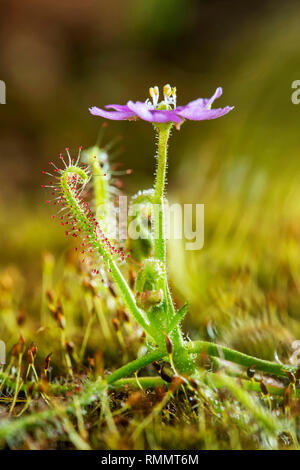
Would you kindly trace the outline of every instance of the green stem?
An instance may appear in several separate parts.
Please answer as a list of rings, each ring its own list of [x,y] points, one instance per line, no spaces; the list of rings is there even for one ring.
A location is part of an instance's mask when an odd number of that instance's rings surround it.
[[[138,380],[135,378],[126,378],[120,379],[114,382],[112,385],[113,388],[120,389],[124,387],[128,387],[131,389],[140,389],[141,386],[144,389],[151,388],[155,388],[159,386],[166,386],[170,385],[161,378],[162,377],[156,376],[154,377],[139,377]]]
[[[255,367],[255,370],[278,376],[286,376],[286,371],[295,373],[297,370],[297,366],[282,365],[244,354],[221,345],[216,344],[204,341],[194,341],[186,344],[188,355],[197,354],[206,354],[209,356],[217,357],[240,365],[246,367]],[[153,362],[166,358],[167,355],[165,350],[158,350],[149,353],[144,356],[133,361],[118,369],[107,377],[107,383],[111,384],[120,379],[129,375]]]
[[[171,385],[164,381],[161,377],[157,376],[151,377],[139,377],[138,381],[134,378],[126,378],[120,379],[113,383],[113,387],[117,389],[128,387],[131,389],[139,389],[141,385],[143,389],[151,388],[155,388],[159,386],[167,386]],[[238,386],[242,385],[242,388],[248,391],[252,391],[258,393],[262,393],[260,384],[261,383],[244,379],[235,379],[233,378],[230,380]],[[223,380],[224,374],[221,376],[219,374],[208,372],[206,375],[206,381],[209,385],[212,381],[214,386],[217,388],[222,388],[224,384]],[[280,396],[284,396],[286,388],[281,386],[267,385],[268,392],[272,395]],[[295,398],[300,398],[300,390],[296,389],[294,393]]]
[[[232,382],[232,384],[235,379],[236,386],[237,385],[241,384],[244,389],[248,391],[252,391],[258,393],[262,393],[260,382],[251,381],[243,379],[239,379],[229,378]],[[285,387],[276,386],[267,384],[269,385],[266,385],[268,392],[272,395],[280,396],[284,396],[286,389]],[[216,388],[221,388],[225,385],[223,380],[220,380],[220,375],[211,373],[209,373],[208,378],[209,380],[213,375],[214,377],[213,383]],[[300,389],[295,389],[294,393],[297,398],[300,398]],[[222,378],[225,376],[222,374]]]
[[[104,249],[104,248],[98,240],[95,232],[95,228],[86,211],[85,207],[77,196],[76,191],[70,183],[69,178],[70,174],[74,174],[81,180],[85,182],[87,181],[87,176],[83,170],[75,166],[71,166],[63,172],[60,181],[61,188],[67,205],[69,206],[70,210],[82,232],[88,236],[91,246],[96,249],[103,258],[109,271],[110,270],[113,280],[126,306],[137,321],[152,338],[155,339],[155,333],[143,316],[142,312],[137,306],[133,295],[128,285],[109,251]]]
[[[157,156],[158,160],[156,177],[154,199],[155,208],[154,213],[154,223],[155,245],[155,257],[161,261],[166,265],[166,252],[165,229],[164,199],[166,177],[167,161],[167,145],[170,132],[170,125],[157,125],[158,135],[158,154]]]
[[[123,366],[112,373],[108,376],[106,380],[109,385],[120,379],[127,376],[152,363],[153,362],[163,358],[166,354],[166,351],[158,350],[149,353]]]
[[[153,216],[154,226],[155,250],[155,257],[166,265],[166,250],[165,227],[165,207],[164,200],[166,179],[167,161],[167,146],[172,124],[157,124],[156,127],[158,134],[158,158],[154,198],[154,212]],[[188,357],[186,352],[183,337],[178,325],[173,330],[171,336],[174,348],[173,358],[175,366],[182,372],[192,372],[194,366]],[[170,292],[166,273],[165,280],[165,297],[167,309],[169,323],[176,314]]]
[[[116,285],[119,292],[125,304],[138,323],[144,328],[145,332],[149,334],[154,340],[156,335],[152,330],[148,322],[147,323],[141,311],[136,304],[135,298],[123,276],[116,264],[110,257],[107,261],[107,263],[110,269],[113,280]]]
[[[203,341],[195,341],[187,344],[188,352],[191,354],[197,354],[201,353],[220,358],[228,361],[233,362],[245,367],[252,367],[263,372],[279,376],[286,376],[286,371],[296,372],[298,366],[282,365],[269,361],[256,358],[234,350],[214,343]]]

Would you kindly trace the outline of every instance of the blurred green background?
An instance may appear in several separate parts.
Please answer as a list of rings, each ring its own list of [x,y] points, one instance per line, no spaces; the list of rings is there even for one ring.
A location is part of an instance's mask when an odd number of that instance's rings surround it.
[[[171,200],[189,203],[205,203],[205,246],[200,252],[186,253],[177,246],[170,246],[170,271],[178,304],[188,297],[192,304],[189,328],[198,336],[220,337],[224,342],[246,350],[240,339],[252,334],[239,326],[235,337],[232,332],[233,322],[250,315],[247,327],[254,322],[255,335],[263,330],[262,325],[271,324],[271,338],[278,346],[277,331],[289,341],[298,334],[300,264],[298,259],[300,234],[299,137],[300,107],[291,103],[291,83],[300,77],[300,4],[295,1],[281,1],[129,0],[96,1],[26,0],[2,0],[0,24],[0,77],[7,85],[7,104],[0,106],[1,125],[0,132],[0,255],[2,286],[15,276],[19,277],[17,306],[33,312],[38,309],[41,284],[42,252],[49,251],[59,259],[68,244],[59,225],[50,219],[51,209],[44,204],[46,198],[39,185],[44,182],[41,172],[67,146],[76,153],[79,145],[86,147],[95,143],[101,120],[89,115],[88,106],[147,99],[149,86],[169,84],[176,86],[180,105],[198,97],[210,97],[218,85],[223,87],[223,95],[215,106],[235,105],[235,110],[225,117],[214,121],[185,123],[179,132],[174,130],[169,150],[169,192]],[[134,169],[133,175],[125,180],[125,189],[130,194],[152,185],[155,160],[154,134],[151,126],[140,122],[111,122],[105,136],[106,141],[122,134],[122,151],[118,159]],[[275,308],[277,317],[270,316]]]

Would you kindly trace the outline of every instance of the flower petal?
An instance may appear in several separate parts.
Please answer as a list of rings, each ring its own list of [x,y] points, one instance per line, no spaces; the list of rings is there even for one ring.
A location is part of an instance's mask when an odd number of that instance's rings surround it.
[[[127,106],[115,105],[109,105],[105,107],[108,108],[112,108],[117,110],[115,111],[106,111],[100,108],[96,107],[89,108],[90,113],[97,116],[100,116],[107,119],[114,120],[123,120],[131,118],[136,115],[133,111],[129,110]]]
[[[180,107],[183,109],[178,110],[178,107],[175,112],[181,117],[185,119],[193,120],[197,121],[215,119],[224,115],[231,111],[234,107],[228,106],[224,108],[208,109],[204,107],[190,106],[187,105],[186,107]]]
[[[212,97],[208,99],[200,98],[192,101],[187,104],[188,105],[178,107],[177,110],[181,110],[180,111],[184,108],[189,107],[194,107],[194,106],[206,108],[204,107],[211,107],[211,106],[215,100],[221,96],[223,92],[222,87],[218,87]]]
[[[127,105],[109,104],[111,105],[106,105],[105,108],[108,109],[113,109],[117,111],[121,111],[123,112],[130,111],[130,110]]]
[[[135,102],[129,101],[127,104],[128,108],[134,112],[137,116],[146,121],[153,122],[164,123],[171,122],[180,123],[181,121],[180,117],[176,115],[175,110],[150,110],[146,103],[140,102]]]
[[[179,106],[176,108],[176,112],[179,111],[186,109],[188,107],[201,107],[205,108],[208,101],[208,99],[198,98],[200,99],[194,100],[192,101],[183,106]]]
[[[222,87],[218,87],[213,95],[208,101],[206,105],[209,109],[210,108],[214,101],[221,96],[223,92]]]

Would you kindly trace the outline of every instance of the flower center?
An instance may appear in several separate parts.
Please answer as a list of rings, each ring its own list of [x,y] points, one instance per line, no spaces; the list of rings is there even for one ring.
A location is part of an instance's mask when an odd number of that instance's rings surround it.
[[[155,110],[156,109],[160,109],[171,110],[176,108],[176,87],[172,87],[168,84],[163,87],[163,91],[164,99],[159,103],[159,88],[156,86],[150,88],[149,93],[152,100],[148,99],[145,102],[149,109]]]

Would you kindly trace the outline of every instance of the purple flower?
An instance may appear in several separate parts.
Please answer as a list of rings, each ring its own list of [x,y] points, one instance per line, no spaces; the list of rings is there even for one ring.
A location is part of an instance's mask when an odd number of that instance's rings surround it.
[[[223,108],[219,108],[211,109],[214,100],[222,95],[222,88],[218,87],[212,97],[208,99],[204,99],[200,98],[191,102],[184,106],[180,106],[176,107],[176,88],[166,85],[164,87],[164,99],[159,103],[159,90],[157,86],[150,88],[149,92],[152,100],[148,99],[144,102],[137,101],[137,102],[130,101],[125,105],[115,105],[113,104],[105,106],[106,110],[96,107],[89,108],[89,111],[94,115],[113,120],[135,120],[139,118],[154,123],[175,123],[178,127],[186,119],[196,121],[214,119],[223,116],[233,109],[233,107],[227,106]]]

